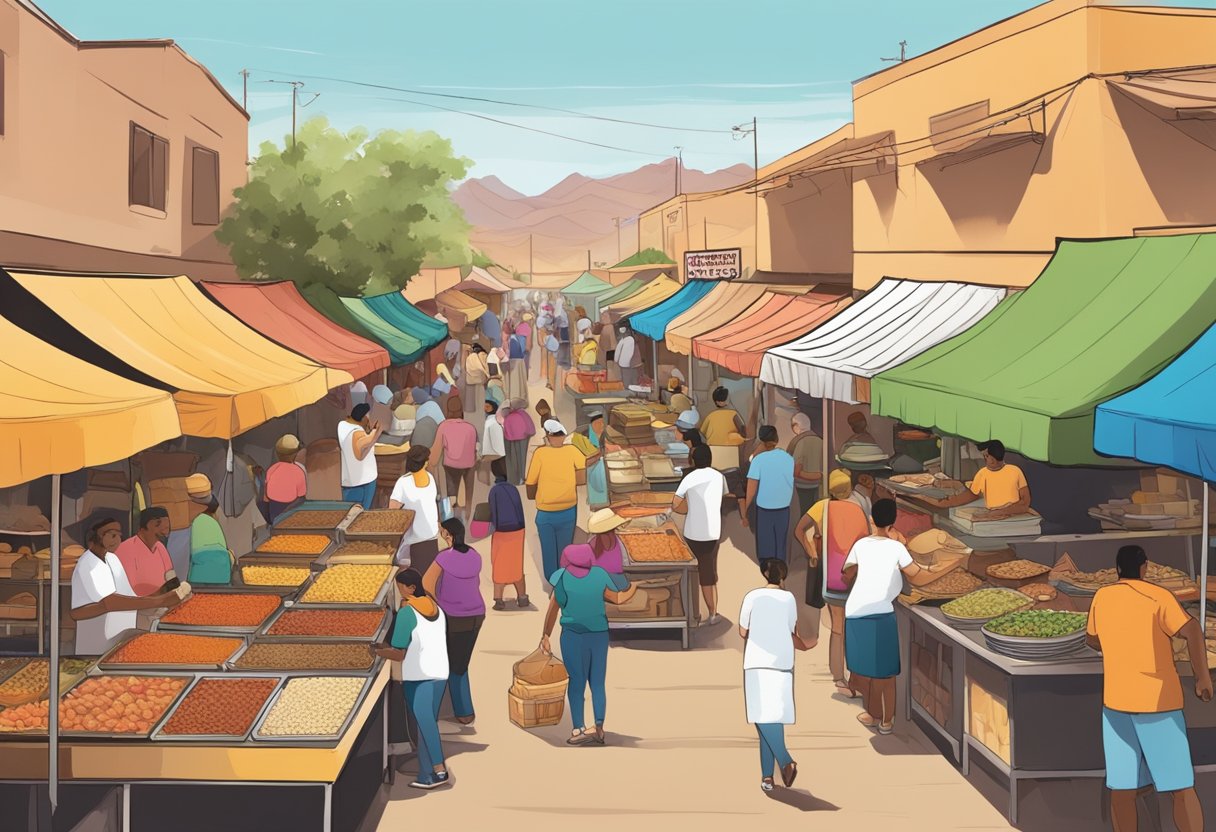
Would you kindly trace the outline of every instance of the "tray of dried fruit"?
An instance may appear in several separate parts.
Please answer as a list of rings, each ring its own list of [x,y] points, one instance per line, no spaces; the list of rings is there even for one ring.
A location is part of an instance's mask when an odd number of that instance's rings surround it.
[[[246,742],[253,728],[286,678],[282,675],[250,674],[246,675],[200,675],[195,678],[174,705],[166,712],[153,729],[150,738],[153,742],[238,744]]]
[[[407,509],[381,509],[360,511],[345,530],[345,540],[387,540],[399,542],[413,524],[415,511]]]
[[[0,736],[36,734],[45,734],[47,730],[47,720],[49,692],[49,662],[46,658],[21,659],[14,672],[8,672],[11,666],[5,666],[9,676],[0,685],[0,689],[6,704],[0,708]],[[66,658],[60,660],[59,694],[60,698],[86,678],[92,661],[88,659]]]
[[[625,557],[625,565],[645,565],[653,563],[666,563],[689,562],[694,560],[692,552],[677,532],[670,529],[625,534],[620,536]]]
[[[1033,600],[1019,591],[1001,587],[989,587],[977,590],[945,604],[940,608],[943,615],[951,624],[960,629],[973,629],[981,627],[989,621],[1011,612],[1030,608],[1034,604]]]
[[[939,578],[922,586],[912,588],[912,595],[931,601],[947,601],[965,596],[979,589],[984,586],[985,582],[960,566],[947,571]]]
[[[252,732],[252,740],[258,743],[285,744],[296,746],[330,746],[338,742],[350,727],[355,714],[365,699],[372,681],[370,676],[319,675],[291,677],[275,692]]]
[[[344,530],[362,509],[357,503],[338,501],[306,501],[279,514],[272,526],[272,532],[277,533],[334,533]]]
[[[253,556],[247,559],[241,558],[233,570],[233,582],[231,589],[258,592],[269,592],[283,595],[295,593],[308,579],[316,569],[317,563],[306,563],[299,558],[278,558],[271,556]]]
[[[392,619],[392,612],[387,609],[350,609],[339,607],[310,606],[306,608],[284,608],[275,613],[258,632],[257,640],[262,641],[284,640],[301,642],[316,641],[320,642],[347,641],[366,643],[380,640],[386,632]]]
[[[180,632],[204,634],[216,633],[241,635],[252,634],[260,630],[269,618],[282,608],[283,599],[280,595],[266,592],[258,593],[249,591],[227,592],[218,589],[212,590],[205,588],[194,592],[182,603],[166,611],[153,626],[153,632]]]
[[[313,564],[318,567],[324,568],[341,563],[384,565],[392,564],[399,546],[397,542],[387,539],[376,540],[348,540],[329,552],[321,562]]]
[[[364,564],[336,564],[314,575],[301,587],[298,595],[290,606],[295,608],[322,607],[349,609],[365,609],[373,607],[382,607],[386,604],[396,569],[390,565]]]
[[[192,671],[219,671],[248,642],[243,636],[212,636],[173,632],[149,632],[135,634],[117,645],[98,661],[97,668],[100,672],[121,671],[167,672]]]
[[[328,534],[313,532],[303,533],[280,533],[276,532],[259,542],[252,553],[241,558],[241,563],[259,563],[262,556],[271,556],[277,561],[287,558],[294,558],[304,563],[321,559],[337,546],[335,538]]]
[[[103,739],[147,739],[159,719],[176,703],[193,680],[192,675],[152,672],[141,672],[90,676],[74,687],[60,702],[60,734],[65,737]],[[117,715],[113,711],[116,707],[121,709]]]
[[[1048,566],[1024,559],[1016,559],[989,566],[986,573],[990,582],[998,586],[1016,589],[1023,585],[1034,582],[1044,580],[1052,568]]]
[[[262,639],[258,637],[240,649],[224,666],[228,671],[244,673],[263,672],[296,674],[307,673],[367,673],[375,669],[382,660],[372,655],[367,642],[331,640],[327,641],[314,640]]]

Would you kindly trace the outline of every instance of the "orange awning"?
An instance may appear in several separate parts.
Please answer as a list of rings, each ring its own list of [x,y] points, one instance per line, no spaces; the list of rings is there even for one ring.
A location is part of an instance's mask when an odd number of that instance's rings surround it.
[[[765,351],[798,338],[849,304],[852,298],[837,292],[813,291],[803,297],[772,293],[751,307],[749,313],[727,325],[693,340],[693,354],[698,358],[709,361],[735,373],[755,377],[759,375]]]
[[[772,295],[763,285],[724,281],[714,288],[711,293],[669,324],[665,336],[665,344],[673,352],[686,355],[691,352],[693,339],[722,327],[739,317],[747,315],[756,303]]]

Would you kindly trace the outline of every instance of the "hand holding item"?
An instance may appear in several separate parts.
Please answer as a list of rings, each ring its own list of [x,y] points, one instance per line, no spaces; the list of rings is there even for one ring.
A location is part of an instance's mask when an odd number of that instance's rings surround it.
[[[1206,702],[1210,702],[1213,697],[1213,682],[1210,675],[1201,675],[1196,681],[1196,687],[1195,685],[1196,694],[1201,701]]]
[[[540,648],[546,655],[552,655],[550,643],[550,639],[548,635],[543,635],[540,644]]]

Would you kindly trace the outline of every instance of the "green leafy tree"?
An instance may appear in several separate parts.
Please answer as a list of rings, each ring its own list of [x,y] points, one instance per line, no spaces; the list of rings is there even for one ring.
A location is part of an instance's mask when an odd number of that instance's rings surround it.
[[[216,231],[217,240],[227,245],[239,273],[246,280],[292,279],[303,289],[325,287],[340,295],[376,294],[403,288],[426,260],[469,261],[468,222],[449,194],[451,186],[465,177],[471,161],[453,155],[451,143],[434,132],[384,130],[371,137],[364,127],[345,132],[332,128],[324,118],[315,118],[301,126],[294,146],[264,143],[251,167],[250,182],[234,192],[238,202]]]

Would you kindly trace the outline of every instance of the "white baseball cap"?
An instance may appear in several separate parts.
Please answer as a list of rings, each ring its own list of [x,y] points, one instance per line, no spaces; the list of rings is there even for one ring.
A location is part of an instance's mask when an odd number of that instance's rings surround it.
[[[547,434],[551,435],[566,434],[566,429],[560,422],[554,419],[549,419],[544,421],[543,428]]]

